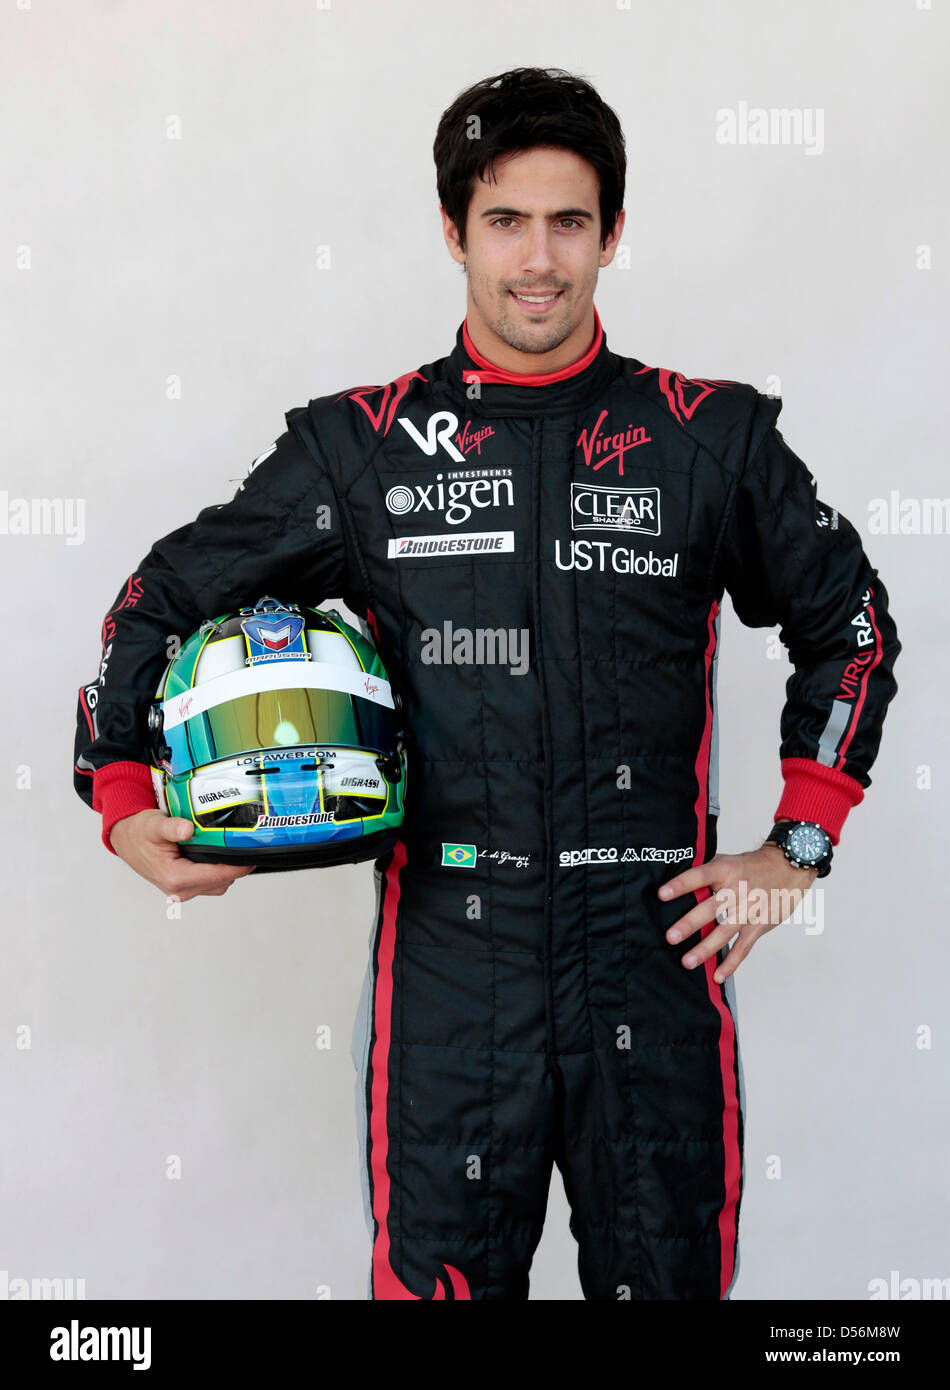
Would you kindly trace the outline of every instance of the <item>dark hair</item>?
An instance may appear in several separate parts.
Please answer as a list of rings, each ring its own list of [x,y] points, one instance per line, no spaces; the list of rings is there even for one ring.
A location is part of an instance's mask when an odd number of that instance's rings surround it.
[[[487,171],[494,178],[494,159],[502,154],[544,145],[570,149],[590,162],[598,172],[600,187],[601,247],[613,228],[623,204],[626,174],[625,140],[618,117],[585,79],[557,68],[517,68],[494,77],[488,77],[462,92],[441,116],[433,148],[440,204],[457,228],[461,245],[465,249],[466,220],[475,180]]]

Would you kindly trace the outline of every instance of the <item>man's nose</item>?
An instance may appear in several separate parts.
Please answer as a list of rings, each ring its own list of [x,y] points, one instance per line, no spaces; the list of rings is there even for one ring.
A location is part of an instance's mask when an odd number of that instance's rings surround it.
[[[532,228],[529,232],[526,241],[522,243],[522,272],[543,287],[555,288],[554,272],[557,261],[554,240],[555,232],[545,225]]]

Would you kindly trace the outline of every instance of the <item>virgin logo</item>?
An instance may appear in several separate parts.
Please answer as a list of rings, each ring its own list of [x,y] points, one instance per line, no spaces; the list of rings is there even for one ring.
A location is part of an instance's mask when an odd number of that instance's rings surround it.
[[[644,427],[629,425],[620,431],[602,433],[602,425],[609,412],[605,407],[589,434],[586,428],[581,432],[575,444],[583,450],[585,464],[596,472],[608,462],[617,461],[619,476],[624,474],[623,458],[627,452],[640,445],[652,442]]]
[[[486,426],[470,433],[470,421],[466,421],[464,428],[455,437],[462,453],[466,455],[474,449],[480,456],[480,446],[482,441],[488,437],[493,436],[495,432],[490,426]]]
[[[368,695],[373,695],[379,690],[379,686],[368,677],[367,676],[364,682],[364,687]]]
[[[178,712],[180,720],[188,717],[188,713],[193,702],[193,697],[190,693],[187,698],[183,697],[179,700]]]

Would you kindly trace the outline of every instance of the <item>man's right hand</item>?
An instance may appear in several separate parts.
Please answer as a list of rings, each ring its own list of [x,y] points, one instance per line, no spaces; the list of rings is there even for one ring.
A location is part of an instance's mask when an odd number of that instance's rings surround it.
[[[181,855],[177,844],[194,833],[194,825],[186,819],[168,815],[156,808],[144,810],[117,820],[109,834],[110,842],[118,855],[137,873],[165,893],[184,901],[199,895],[223,895],[235,880],[253,872],[253,866],[234,866],[212,863],[195,863]]]

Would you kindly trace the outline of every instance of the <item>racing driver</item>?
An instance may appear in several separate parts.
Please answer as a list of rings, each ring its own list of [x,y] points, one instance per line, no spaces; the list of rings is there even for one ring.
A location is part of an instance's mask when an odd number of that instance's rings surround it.
[[[410,737],[406,819],[397,846],[376,861],[376,914],[367,982],[354,1036],[367,1211],[372,1238],[370,1297],[378,1299],[525,1299],[555,1162],[569,1199],[586,1299],[727,1299],[736,1276],[744,1111],[731,977],[754,943],[782,919],[781,912],[740,912],[741,893],[805,890],[827,873],[847,815],[869,787],[900,648],[885,589],[847,518],[817,497],[815,479],[776,427],[782,402],[736,380],[687,376],[611,351],[593,299],[599,271],[613,260],[624,225],[625,151],[619,120],[587,81],[558,69],[521,68],[476,83],[443,113],[433,148],[445,243],[465,274],[467,309],[450,353],[379,384],[339,390],[287,411],[284,431],[254,464],[233,497],[157,541],[123,584],[104,622],[98,679],[80,689],[74,782],[80,797],[101,815],[104,845],[166,894],[222,894],[247,868],[187,862],[177,848],[192,826],[157,809],[144,742],[145,717],[173,635],[267,594],[309,605],[337,596],[367,623],[404,705]],[[744,854],[718,854],[717,668],[724,592],[745,625],[778,629],[790,659],[771,834]]]

